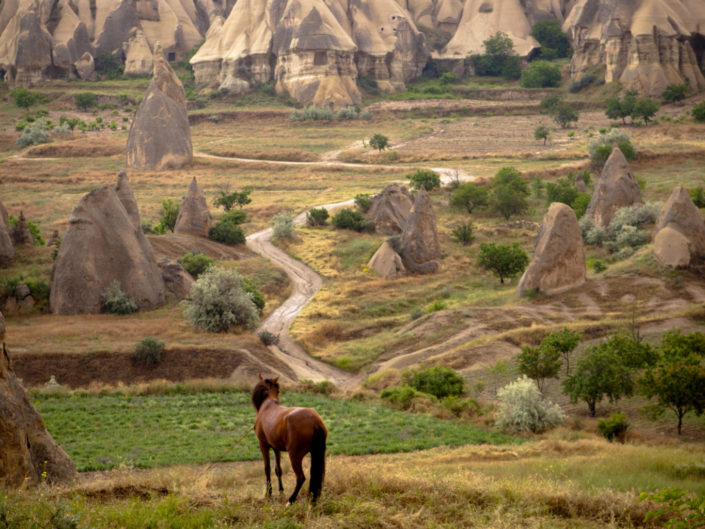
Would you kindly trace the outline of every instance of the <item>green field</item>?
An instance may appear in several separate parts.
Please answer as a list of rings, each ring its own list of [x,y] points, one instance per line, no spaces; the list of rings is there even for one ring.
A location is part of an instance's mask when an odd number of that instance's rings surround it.
[[[237,391],[146,395],[76,393],[69,396],[35,395],[35,403],[53,437],[69,454],[80,471],[111,469],[123,465],[145,468],[187,463],[200,463],[218,460],[244,432],[252,428],[255,415],[248,393]],[[443,446],[456,446],[487,443],[494,444],[520,442],[517,438],[482,430],[470,425],[442,420],[426,415],[404,413],[380,406],[345,400],[337,400],[309,394],[287,393],[282,400],[285,405],[313,407],[320,413],[329,429],[328,453],[353,455],[400,452]],[[223,457],[224,461],[254,460],[261,457],[255,435],[249,435],[233,450]]]

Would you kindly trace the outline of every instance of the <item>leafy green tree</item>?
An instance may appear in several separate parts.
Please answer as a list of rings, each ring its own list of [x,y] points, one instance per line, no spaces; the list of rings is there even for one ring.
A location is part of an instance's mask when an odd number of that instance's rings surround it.
[[[159,222],[155,228],[155,231],[159,233],[166,233],[166,230],[173,232],[178,216],[179,206],[173,199],[167,199],[162,201],[162,209]]]
[[[496,173],[491,182],[492,187],[503,186],[509,186],[518,193],[527,196],[529,195],[529,190],[527,182],[521,177],[521,172],[515,168],[510,166],[507,166],[502,168]]]
[[[410,182],[410,186],[414,189],[419,189],[423,188],[427,191],[431,191],[440,187],[441,182],[438,174],[431,170],[425,169],[419,169],[414,173],[406,176]]]
[[[654,116],[660,107],[659,103],[648,98],[644,98],[638,100],[634,106],[631,116],[633,121],[634,120],[642,119],[645,125],[648,125],[649,120]]]
[[[678,435],[682,434],[682,422],[685,415],[692,412],[699,416],[705,409],[705,366],[703,361],[705,356],[705,335],[696,332],[689,335],[683,335],[678,331],[671,331],[665,335],[659,347],[660,356],[655,366],[648,368],[638,380],[640,392],[649,399],[655,398],[656,402],[651,408],[652,414],[657,415],[669,410],[675,414],[678,420],[677,427]]]
[[[432,395],[438,398],[442,398],[450,396],[458,396],[463,394],[465,390],[465,381],[463,377],[453,369],[449,367],[435,366],[430,368],[409,371],[404,373],[403,380],[410,386],[418,391]]]
[[[28,109],[43,98],[40,93],[31,91],[25,88],[20,86],[12,90],[10,94],[14,101],[16,105],[21,108]]]
[[[558,58],[564,58],[569,56],[570,52],[570,45],[566,35],[562,30],[559,22],[553,19],[539,21],[533,26],[531,34],[541,45],[541,57],[548,59],[553,57]]]
[[[585,213],[591,199],[591,194],[586,192],[584,193],[579,193],[578,195],[570,205],[575,212],[577,218],[580,219]]]
[[[689,90],[688,84],[682,83],[680,84],[674,84],[668,85],[666,89],[662,94],[663,100],[667,103],[674,103],[679,102],[685,99]]]
[[[554,202],[560,202],[570,206],[579,195],[579,191],[575,187],[574,183],[571,179],[565,178],[561,178],[554,182],[546,182],[546,200],[548,205]]]
[[[528,204],[529,188],[527,182],[522,179],[519,171],[512,167],[501,168],[492,180],[492,191],[490,197],[490,205],[492,210],[501,214],[505,219],[509,219],[511,215],[523,213],[528,210]]]
[[[530,63],[527,69],[521,72],[521,86],[525,88],[534,88],[555,87],[560,84],[562,78],[559,67],[544,61],[538,60]]]
[[[370,139],[368,143],[372,148],[376,149],[381,152],[387,148],[389,144],[389,138],[381,134],[374,134]]]
[[[451,207],[458,209],[465,209],[470,215],[476,207],[485,206],[488,204],[489,190],[486,186],[478,185],[472,182],[467,182],[460,185],[452,191],[450,202]]]
[[[541,346],[557,352],[562,357],[565,362],[566,370],[566,374],[570,376],[570,358],[572,353],[579,343],[581,339],[581,333],[577,331],[573,331],[565,327],[560,331],[551,333],[544,338],[541,343]]]
[[[543,143],[545,146],[548,138],[549,138],[550,132],[548,128],[544,124],[539,124],[536,128],[534,132],[534,136],[537,141],[543,139]]]
[[[223,207],[226,211],[230,211],[234,205],[238,205],[241,209],[245,205],[249,204],[253,200],[249,197],[253,189],[248,186],[241,191],[237,191],[230,193],[224,191],[220,191],[218,196],[214,201],[214,205]]]
[[[563,392],[568,395],[573,403],[581,400],[587,403],[591,416],[595,416],[597,404],[607,397],[610,402],[615,402],[624,396],[632,396],[634,389],[634,383],[630,370],[613,350],[603,342],[596,346],[587,348],[582,356],[578,359],[575,372],[563,381]]]
[[[554,108],[553,118],[562,128],[566,128],[571,124],[569,123],[577,122],[579,118],[579,113],[574,107],[567,103],[563,102],[558,105]]]
[[[96,94],[89,92],[82,92],[74,95],[74,100],[77,108],[84,111],[96,105]]]
[[[476,75],[485,76],[501,76],[512,79],[520,77],[520,58],[514,53],[513,46],[513,42],[509,36],[505,33],[499,31],[483,42],[485,53],[481,55],[477,54],[470,56],[470,60],[474,67]]]
[[[559,94],[551,94],[544,97],[540,103],[541,113],[550,115],[554,113],[555,108],[557,108],[563,101],[563,97]]]
[[[560,351],[553,348],[546,347],[542,344],[536,347],[525,345],[517,359],[519,372],[536,381],[539,390],[543,395],[547,379],[552,378],[557,378],[561,366]]]
[[[529,255],[516,243],[509,245],[490,243],[484,243],[480,245],[480,251],[478,263],[482,268],[489,270],[498,277],[503,285],[505,278],[512,278],[523,272],[529,262]]]
[[[701,123],[705,121],[705,101],[702,101],[693,107],[692,111],[691,111],[694,121]]]
[[[621,362],[629,368],[636,369],[640,369],[648,366],[652,366],[658,361],[658,354],[656,350],[648,344],[643,342],[637,337],[623,331],[612,336],[604,342],[605,346],[611,350],[619,357]]]
[[[610,98],[607,101],[606,116],[611,119],[622,119],[623,123],[626,124],[626,117],[631,116],[637,101],[637,92],[629,90],[626,91],[621,99],[616,97]]]

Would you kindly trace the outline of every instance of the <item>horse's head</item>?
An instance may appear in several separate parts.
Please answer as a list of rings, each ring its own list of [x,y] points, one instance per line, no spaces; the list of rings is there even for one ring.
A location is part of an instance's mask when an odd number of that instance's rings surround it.
[[[252,393],[252,402],[255,408],[258,410],[264,401],[268,398],[276,400],[278,399],[279,389],[278,377],[264,379],[260,373],[259,377],[259,381],[255,386]]]

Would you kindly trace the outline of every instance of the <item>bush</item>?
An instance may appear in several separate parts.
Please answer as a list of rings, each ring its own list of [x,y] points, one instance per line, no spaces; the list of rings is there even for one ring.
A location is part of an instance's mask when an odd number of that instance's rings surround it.
[[[360,232],[365,231],[374,231],[375,225],[373,221],[367,221],[360,212],[352,209],[345,208],[338,211],[332,218],[332,223],[336,228],[343,229],[348,229]]]
[[[369,194],[357,194],[354,198],[354,203],[358,210],[363,213],[367,213],[371,206],[371,198]]]
[[[133,358],[136,363],[147,366],[153,366],[158,365],[161,361],[165,346],[163,342],[159,341],[155,338],[151,337],[147,337],[142,340],[134,347]]]
[[[556,426],[565,420],[566,416],[559,406],[543,399],[534,381],[523,375],[522,377],[498,390],[497,395],[499,401],[495,418],[495,424],[500,428],[518,432],[527,431],[539,433]]]
[[[162,209],[159,222],[155,228],[156,233],[166,233],[166,230],[173,232],[178,216],[179,206],[173,199],[167,199],[162,201]]]
[[[358,115],[360,119],[368,121],[374,119],[374,115],[371,111],[365,110]]]
[[[570,205],[575,212],[577,218],[581,218],[585,213],[591,199],[591,194],[587,193],[580,193],[573,201]]]
[[[581,77],[578,81],[571,82],[569,86],[569,92],[574,93],[580,92],[584,88],[585,88],[594,82],[597,78],[593,75],[588,73]]]
[[[272,237],[275,239],[288,239],[293,237],[295,230],[293,215],[286,213],[282,213],[275,216],[272,221]]]
[[[558,66],[553,65],[546,61],[539,60],[531,63],[528,68],[521,72],[521,85],[525,88],[536,88],[555,87],[559,85],[562,77]]]
[[[307,212],[306,217],[307,224],[311,226],[322,226],[326,224],[329,217],[328,209],[324,208],[313,208]]]
[[[452,229],[452,235],[455,240],[464,245],[470,245],[475,238],[473,231],[473,226],[472,222],[468,222],[468,223],[460,225]]]
[[[265,330],[266,331],[261,331],[258,335],[263,344],[267,346],[276,345],[279,343],[279,336],[275,334]]]
[[[572,122],[577,122],[579,118],[579,114],[577,110],[568,103],[560,103],[554,110],[553,117],[556,122],[563,128],[567,128]]]
[[[10,93],[17,107],[28,109],[36,103],[46,99],[40,93],[31,91],[21,86],[12,90]]]
[[[570,50],[570,45],[566,35],[562,30],[560,24],[557,20],[543,20],[536,22],[532,29],[531,34],[541,45],[541,57],[554,56],[557,58],[564,58],[569,56]]]
[[[95,60],[95,71],[100,74],[104,75],[108,79],[117,79],[123,76],[124,66],[118,57],[109,52],[102,52]]]
[[[385,389],[380,393],[380,397],[405,410],[410,408],[414,399],[422,396],[422,394],[406,384],[402,386],[395,386]]]
[[[694,121],[701,123],[705,122],[705,101],[702,101],[693,107],[691,113],[693,117]]]
[[[570,206],[577,198],[580,194],[576,188],[572,179],[566,178],[561,178],[554,182],[550,182],[546,183],[546,201],[548,205],[554,202],[560,202]]]
[[[15,142],[22,147],[26,147],[38,144],[50,142],[50,135],[43,121],[37,121],[32,124],[24,128],[21,136]]]
[[[200,252],[194,253],[189,252],[180,259],[179,261],[187,272],[195,278],[196,278],[214,264],[213,259]]]
[[[446,86],[455,82],[459,79],[457,77],[454,73],[450,72],[443,72],[440,77],[439,81],[441,85]]]
[[[376,149],[381,152],[388,147],[389,141],[387,137],[381,134],[374,134],[370,139],[368,143],[372,148]]]
[[[96,105],[96,94],[89,92],[79,93],[74,95],[74,100],[77,108],[84,111]]]
[[[696,207],[701,208],[705,208],[705,189],[701,186],[690,190],[690,195],[693,202]]]
[[[617,210],[609,225],[608,230],[611,234],[615,234],[621,231],[624,226],[631,226],[638,227],[653,223],[656,219],[659,213],[658,208],[651,204],[645,204],[638,206],[628,206]]]
[[[251,296],[243,287],[243,281],[236,271],[210,267],[194,283],[191,289],[190,298],[184,302],[186,306],[185,314],[193,326],[212,332],[223,332],[239,325],[246,329],[253,329],[257,323],[259,311]]]
[[[230,245],[243,244],[246,242],[246,237],[242,228],[237,223],[225,221],[221,221],[209,229],[208,238],[219,243]]]
[[[448,367],[435,366],[430,368],[408,371],[403,374],[404,381],[411,387],[420,392],[432,395],[440,399],[449,396],[458,396],[463,394],[465,390],[464,386],[465,382],[463,377],[453,369]]]
[[[636,156],[636,151],[633,146],[627,133],[618,129],[612,129],[604,133],[601,133],[588,143],[588,152],[592,161],[600,165],[604,164],[611,153],[613,146],[617,145],[628,160],[633,160]]]
[[[681,101],[685,99],[689,89],[688,85],[684,83],[679,84],[674,84],[668,85],[666,89],[662,94],[663,100],[667,103],[675,103]]]
[[[44,279],[30,277],[23,281],[29,288],[32,296],[35,302],[35,309],[43,312],[48,310],[49,297],[50,293],[50,287],[48,282]]]
[[[513,42],[509,36],[505,33],[498,31],[497,33],[483,42],[485,53],[481,55],[479,54],[472,55],[468,58],[474,67],[475,74],[481,76],[502,76],[509,79],[517,79],[520,75],[520,57],[515,54],[513,50]]]
[[[419,189],[423,188],[427,191],[431,191],[440,187],[441,182],[438,174],[431,170],[425,169],[419,169],[414,173],[405,176],[409,179],[410,185],[413,189]]]
[[[334,119],[334,115],[331,109],[325,108],[320,108],[313,105],[305,108],[301,111],[293,110],[290,114],[289,119],[293,121],[330,121]]]
[[[101,297],[102,311],[112,314],[124,315],[133,313],[137,311],[138,307],[137,303],[124,292],[122,291],[118,280],[114,280]]]
[[[616,439],[621,443],[625,443],[625,435],[629,427],[630,426],[624,413],[612,413],[608,419],[601,419],[597,421],[597,428],[599,433],[609,441],[612,442]]]
[[[440,404],[444,408],[448,410],[457,417],[476,415],[480,413],[480,406],[478,402],[471,398],[466,398],[464,399],[457,396],[449,396],[442,399]]]
[[[355,119],[358,114],[358,109],[354,106],[349,106],[342,108],[335,114],[335,118],[340,120],[341,119]]]

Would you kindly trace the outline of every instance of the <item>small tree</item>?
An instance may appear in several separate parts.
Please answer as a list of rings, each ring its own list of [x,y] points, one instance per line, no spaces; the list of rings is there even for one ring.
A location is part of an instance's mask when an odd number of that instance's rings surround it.
[[[609,347],[603,343],[596,346],[586,348],[585,352],[578,360],[574,374],[570,375],[563,383],[563,392],[568,395],[573,403],[581,400],[587,403],[591,416],[595,417],[597,404],[607,397],[610,402],[615,402],[623,396],[632,396],[634,388],[634,383],[629,369]]]
[[[162,201],[162,209],[159,222],[155,228],[158,233],[165,233],[167,229],[173,233],[178,216],[179,206],[173,199],[167,199]]]
[[[570,376],[570,356],[579,343],[581,338],[581,333],[577,331],[573,331],[565,327],[560,331],[551,333],[542,340],[542,346],[558,352],[562,357],[565,362],[566,368],[566,374]]]
[[[74,95],[74,100],[77,108],[84,111],[96,105],[96,94],[89,92],[85,92],[83,93],[79,93]]]
[[[519,372],[534,380],[540,392],[544,394],[545,385],[548,378],[557,378],[561,365],[560,352],[553,348],[545,347],[542,343],[539,347],[524,346],[517,359]]]
[[[153,337],[147,337],[142,340],[135,346],[133,354],[133,360],[137,363],[149,367],[158,365],[161,361],[165,346],[164,342],[162,342]]]
[[[502,215],[507,220],[513,215],[518,215],[527,211],[529,206],[527,199],[528,194],[523,194],[517,191],[517,189],[510,185],[500,185],[498,186],[493,186],[490,198],[490,206],[492,210]]]
[[[626,122],[626,118],[632,115],[637,99],[637,91],[626,91],[621,99],[616,97],[610,98],[607,101],[606,116],[611,119],[622,119],[624,125]]]
[[[648,98],[644,98],[637,101],[631,114],[632,120],[642,119],[645,125],[648,125],[649,120],[654,116],[660,107],[659,103]]]
[[[543,140],[543,144],[546,145],[547,139],[549,138],[550,132],[548,128],[544,124],[539,124],[536,128],[534,132],[534,136],[536,140]]]
[[[560,202],[570,206],[580,194],[576,188],[572,178],[561,178],[554,182],[550,182],[546,183],[546,202],[549,204],[555,202]]]
[[[579,118],[579,114],[577,110],[569,104],[564,102],[560,104],[555,108],[553,116],[554,120],[563,128],[567,128],[570,124],[570,123],[577,122]]]
[[[486,186],[477,185],[471,181],[460,185],[452,191],[450,202],[451,207],[458,209],[465,209],[470,215],[476,207],[484,206],[488,204],[489,190]]]
[[[682,422],[685,415],[692,412],[699,416],[705,409],[705,365],[703,361],[705,357],[705,335],[697,332],[689,335],[683,335],[678,331],[671,331],[664,336],[659,348],[660,356],[655,366],[647,369],[638,381],[640,392],[649,399],[655,398],[656,402],[650,409],[653,415],[659,415],[670,409],[677,417],[677,427],[678,435],[682,434]]]
[[[21,108],[28,109],[36,103],[42,99],[42,95],[37,92],[33,92],[25,88],[20,86],[12,90],[10,94],[14,101],[16,105]]]
[[[502,285],[505,278],[512,278],[523,272],[529,262],[529,256],[516,242],[511,245],[507,245],[491,243],[482,243],[480,246],[480,252],[478,264],[483,268],[491,271],[499,278]]]
[[[376,149],[381,152],[387,148],[389,144],[389,139],[385,136],[381,134],[374,134],[370,139],[368,143],[372,148]]]
[[[218,197],[214,201],[214,205],[223,207],[226,211],[230,211],[234,205],[238,205],[240,209],[245,205],[249,204],[252,200],[249,195],[252,191],[252,187],[246,187],[241,191],[237,191],[230,193],[221,190]]]
[[[674,103],[679,102],[685,99],[689,90],[688,84],[682,83],[680,84],[674,84],[668,85],[666,89],[662,94],[663,100],[667,103]]]
[[[441,182],[438,174],[431,170],[425,169],[418,169],[414,174],[407,175],[410,185],[414,189],[418,189],[423,188],[429,192],[440,187]]]
[[[500,75],[506,78],[515,79],[520,76],[520,57],[514,53],[513,46],[513,42],[509,36],[505,33],[499,31],[483,42],[485,53],[472,55],[469,58],[474,67],[476,75],[485,76],[495,75],[496,76]]]
[[[521,72],[521,85],[525,88],[536,88],[555,87],[559,85],[562,77],[558,66],[553,65],[546,61],[539,60],[531,63],[528,68]]]
[[[553,57],[558,58],[564,58],[569,56],[570,50],[570,45],[566,35],[562,30],[559,22],[553,18],[536,22],[532,29],[531,34],[541,45],[541,56],[548,59]]]
[[[534,381],[524,376],[500,389],[497,393],[498,401],[497,410],[495,414],[495,423],[498,427],[515,431],[530,431],[534,433],[539,433],[556,426],[565,420],[565,415],[559,406],[543,399]]]

